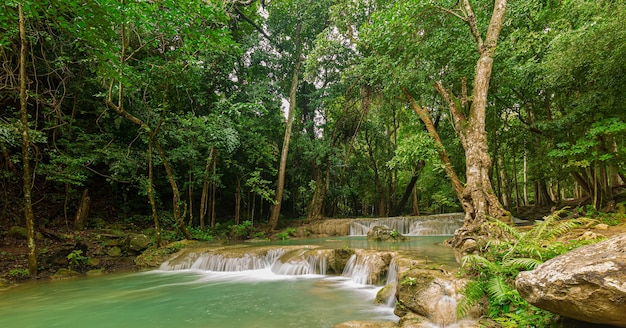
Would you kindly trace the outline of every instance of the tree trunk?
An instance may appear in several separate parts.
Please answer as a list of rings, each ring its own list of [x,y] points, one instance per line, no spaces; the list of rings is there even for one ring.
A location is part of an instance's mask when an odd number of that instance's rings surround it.
[[[240,178],[236,178],[235,202],[235,224],[238,225],[240,221],[241,203],[241,182]]]
[[[535,206],[538,207],[552,206],[554,203],[551,198],[549,194],[545,180],[541,179],[536,180],[534,185],[535,193]]]
[[[213,146],[207,159],[204,172],[203,181],[203,186],[201,195],[199,219],[200,223],[200,229],[204,231],[205,225],[205,218],[207,213],[208,205],[208,200],[209,184],[208,179],[211,166],[211,161],[213,160],[215,149],[215,147]]]
[[[414,194],[415,188],[416,183],[419,177],[419,175],[425,165],[425,161],[420,161],[418,165],[414,170],[413,174],[409,183],[406,188],[404,193],[393,215],[394,216],[399,216],[406,205],[411,194]]]
[[[318,165],[315,165],[314,171],[315,183],[315,188],[314,193],[307,212],[307,220],[311,221],[319,219],[323,217],[325,199],[327,190],[326,186],[326,182],[324,178]],[[327,180],[329,177],[330,165],[328,165],[325,173]]]
[[[299,24],[296,29],[296,36],[294,41],[295,45],[295,63],[292,78],[289,100],[289,107],[282,149],[275,198],[275,203],[272,208],[269,223],[269,228],[272,230],[276,229],[278,223],[281,207],[284,188],[286,166],[287,162],[289,145],[291,137],[292,129],[296,107],[296,97],[299,80],[300,69],[302,61],[300,50],[301,44],[300,35],[301,27]]]
[[[421,215],[420,214],[419,207],[419,194],[418,196],[419,191],[417,187],[418,186],[414,186],[413,191],[413,206],[412,215],[417,216]]]
[[[491,233],[484,224],[490,217],[511,223],[511,214],[503,208],[493,190],[489,173],[492,163],[488,150],[487,135],[485,127],[486,110],[489,85],[497,42],[504,20],[506,8],[506,0],[496,0],[485,40],[483,41],[473,12],[468,0],[463,0],[464,20],[468,25],[477,45],[480,56],[477,63],[471,100],[466,97],[465,81],[463,81],[463,97],[460,101],[444,88],[440,80],[436,83],[435,88],[448,105],[452,118],[452,122],[464,148],[466,157],[466,184],[462,193],[461,202],[465,212],[464,224],[448,242],[453,247],[463,249],[466,241],[488,237]],[[466,118],[461,107],[469,107],[469,113]]]
[[[217,159],[217,155],[215,155],[215,159],[213,161],[213,176],[214,178],[211,185],[211,207],[210,212],[211,216],[211,220],[210,224],[211,228],[214,228],[215,226],[216,215],[215,211],[216,201],[216,183],[215,179],[216,173]]]
[[[497,157],[498,163],[498,168],[500,180],[500,185],[502,204],[505,208],[510,209],[511,205],[511,194],[510,189],[508,185],[506,172],[504,163],[503,154],[499,153]]]
[[[81,198],[79,206],[75,216],[74,227],[77,230],[81,231],[85,229],[87,222],[91,201],[90,197],[88,193],[88,189],[84,189]]]
[[[444,165],[444,169],[451,182],[457,196],[461,201],[464,188],[453,167],[441,140],[429,114],[427,109],[417,104],[416,100],[411,96],[407,89],[403,89],[403,92],[413,110],[424,124],[429,134],[436,144],[439,157]]]
[[[30,142],[27,107],[27,79],[26,68],[27,46],[28,48],[26,33],[25,19],[21,2],[18,3],[19,13],[19,25],[21,45],[20,54],[20,68],[19,72],[20,86],[20,115],[22,127],[22,152],[23,180],[24,214],[27,233],[28,255],[28,266],[30,275],[33,279],[37,274],[37,266],[36,249],[34,225],[34,216],[32,206],[31,188],[32,182],[31,175],[29,147],[30,149]]]
[[[161,234],[161,230],[153,189],[153,158],[152,141],[150,138],[148,141],[148,183],[147,192],[149,200],[151,207],[155,230],[156,246],[157,248],[161,247],[162,241]]]

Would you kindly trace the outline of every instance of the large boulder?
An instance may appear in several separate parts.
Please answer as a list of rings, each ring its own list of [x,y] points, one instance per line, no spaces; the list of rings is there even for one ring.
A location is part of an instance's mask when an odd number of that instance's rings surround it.
[[[367,234],[367,240],[380,241],[399,241],[407,239],[397,231],[389,228],[389,227],[381,225],[372,227]]]
[[[552,259],[539,266],[533,271],[521,272],[516,279],[516,286],[521,296],[537,307],[556,313],[562,316],[582,321],[599,324],[607,324],[626,328],[626,234],[621,234],[597,244],[582,247]]]

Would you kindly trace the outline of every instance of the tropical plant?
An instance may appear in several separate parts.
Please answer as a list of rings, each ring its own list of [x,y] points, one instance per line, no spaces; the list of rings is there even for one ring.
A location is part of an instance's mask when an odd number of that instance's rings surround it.
[[[491,240],[479,246],[480,254],[473,254],[463,257],[462,264],[463,272],[471,278],[464,291],[465,296],[459,304],[458,309],[460,315],[464,315],[474,306],[481,303],[486,311],[486,315],[506,327],[548,327],[554,315],[549,312],[534,307],[521,297],[513,285],[517,274],[522,271],[532,270],[545,261],[580,246],[597,242],[600,239],[559,241],[559,237],[582,225],[591,224],[597,221],[585,217],[567,220],[560,220],[560,216],[566,211],[561,209],[537,222],[530,230],[522,231],[496,220],[488,221],[489,229],[498,233],[501,238]]]

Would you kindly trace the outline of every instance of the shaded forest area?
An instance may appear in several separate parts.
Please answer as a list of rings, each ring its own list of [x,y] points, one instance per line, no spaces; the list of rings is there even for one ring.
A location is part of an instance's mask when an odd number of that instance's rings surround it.
[[[579,212],[624,211],[624,199],[619,197],[625,178],[626,86],[626,4],[618,1],[560,0],[496,1],[507,6],[499,34],[490,40],[491,21],[496,15],[492,2],[410,0],[276,0],[42,1],[10,1],[0,11],[0,109],[0,223],[7,238],[12,227],[28,227],[26,234],[71,232],[97,228],[149,228],[156,246],[169,239],[231,234],[239,227],[270,231],[301,218],[412,215],[466,210],[462,187],[471,180],[467,151],[475,146],[488,155],[482,168],[485,193],[495,195],[502,208],[519,217],[531,217],[567,205]],[[482,104],[484,132],[477,138],[462,132],[470,123],[479,98],[476,92],[477,62],[484,56],[494,58]],[[161,236],[161,231],[176,231],[177,236]]]

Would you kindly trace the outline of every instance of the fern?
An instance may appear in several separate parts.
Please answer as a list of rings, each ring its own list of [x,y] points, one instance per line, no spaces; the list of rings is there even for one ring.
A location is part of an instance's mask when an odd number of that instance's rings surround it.
[[[463,317],[467,315],[473,307],[481,301],[485,295],[485,291],[486,289],[485,284],[480,281],[472,280],[467,283],[464,287],[463,292],[464,297],[460,299],[457,305],[457,313],[459,317]]]
[[[538,266],[544,262],[542,261],[537,259],[531,258],[514,258],[508,260],[503,263],[503,266],[507,268],[507,269],[524,270],[532,270],[536,268]]]
[[[505,303],[510,300],[508,299],[511,291],[511,287],[507,283],[505,279],[502,275],[492,276],[488,281],[487,288],[488,293],[492,300],[498,303]]]
[[[533,270],[544,261],[559,255],[584,244],[592,243],[595,241],[557,242],[558,238],[583,225],[592,223],[597,221],[586,218],[582,218],[567,220],[560,220],[564,210],[560,210],[544,218],[543,222],[537,222],[529,231],[520,231],[497,220],[488,221],[489,230],[501,238],[489,240],[478,248],[483,253],[467,255],[462,260],[462,270],[474,279],[467,284],[463,292],[465,296],[459,301],[458,310],[460,316],[465,314],[480,301],[484,299],[488,301],[487,312],[488,316],[494,319],[504,327],[546,327],[550,326],[551,313],[539,310],[531,306],[522,298],[514,287],[513,282],[518,273],[523,270]]]

